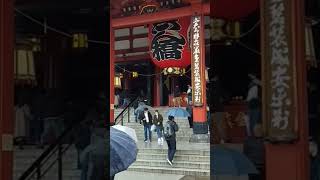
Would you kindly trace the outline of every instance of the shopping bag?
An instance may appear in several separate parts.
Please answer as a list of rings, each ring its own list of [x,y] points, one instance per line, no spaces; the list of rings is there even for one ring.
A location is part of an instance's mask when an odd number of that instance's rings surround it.
[[[153,124],[151,127],[151,131],[156,131],[156,126]]]

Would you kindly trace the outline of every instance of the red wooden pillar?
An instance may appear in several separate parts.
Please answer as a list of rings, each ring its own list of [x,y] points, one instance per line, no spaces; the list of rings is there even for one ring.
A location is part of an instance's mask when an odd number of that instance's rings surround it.
[[[13,176],[13,122],[14,106],[13,101],[14,83],[14,71],[13,58],[14,36],[14,4],[13,6],[14,1],[10,0],[0,0],[0,137],[0,180],[12,180]]]
[[[205,35],[204,31],[205,29],[203,4],[198,0],[193,0],[195,1],[191,1],[191,3],[193,15],[200,16],[200,48],[199,46],[200,52],[200,69],[201,69],[200,73],[202,101],[202,106],[194,106],[193,109],[193,134],[190,140],[192,142],[210,142],[209,140],[208,129],[208,125],[206,115],[206,90],[205,69]],[[193,66],[192,65],[192,70],[191,72],[193,78],[195,71],[195,70]],[[191,83],[193,84],[192,90],[193,88],[193,93],[195,93],[195,83]],[[193,103],[195,103],[194,97],[193,99]]]
[[[296,95],[296,106],[294,109],[296,118],[295,125],[297,125],[297,129],[295,131],[297,132],[298,140],[290,144],[266,144],[266,180],[306,180],[310,178],[309,173],[310,169],[309,164],[308,139],[308,127],[307,110],[306,103],[307,105],[306,84],[306,64],[304,47],[304,22],[305,18],[304,9],[304,1],[298,0],[284,0],[283,3],[290,4],[285,7],[291,10],[285,14],[286,18],[286,22],[290,22],[291,24],[289,28],[290,36],[292,40],[289,45],[290,49],[288,51],[292,57],[289,62],[294,62],[295,66],[294,73],[294,79],[296,83],[295,87]],[[265,12],[272,11],[266,5],[266,1],[260,0],[261,10],[262,38],[261,44],[262,48],[263,61],[270,61],[270,57],[268,60],[268,55],[266,51],[270,51],[266,45],[265,38],[269,36],[270,33],[265,28],[268,24],[266,20]],[[263,117],[266,118],[265,112]],[[267,118],[265,122],[269,121]],[[263,97],[266,99],[269,97]]]
[[[115,59],[115,53],[114,49],[115,43],[114,33],[114,29],[110,26],[110,60],[109,58],[110,64],[110,98],[109,97],[110,101],[110,124],[113,125],[114,123],[114,102],[115,90],[114,85],[115,65],[114,67]],[[112,22],[112,20],[110,17],[110,21]]]
[[[160,87],[161,89],[160,82],[161,84],[160,80],[160,76],[162,75],[158,74],[162,71],[160,70],[162,69],[156,68],[155,73],[158,75],[154,76],[154,80],[152,81],[154,81],[153,96],[153,105],[156,106],[160,106]]]

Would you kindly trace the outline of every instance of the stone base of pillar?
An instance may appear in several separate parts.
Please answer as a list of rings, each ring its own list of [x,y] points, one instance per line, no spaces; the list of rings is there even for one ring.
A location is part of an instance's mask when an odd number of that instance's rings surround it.
[[[203,123],[193,122],[193,133],[196,134],[208,134],[208,123],[206,122]]]
[[[208,133],[208,125],[205,121],[205,123],[195,123],[194,121],[193,126],[193,133],[189,141],[195,143],[210,143],[210,135]]]
[[[210,135],[208,134],[192,134],[191,138],[190,138],[189,142],[196,143],[210,143]]]

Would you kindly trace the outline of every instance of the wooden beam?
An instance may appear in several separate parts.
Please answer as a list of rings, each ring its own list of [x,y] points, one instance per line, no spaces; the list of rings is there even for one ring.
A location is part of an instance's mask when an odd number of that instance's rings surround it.
[[[138,48],[126,49],[120,50],[116,50],[115,53],[116,55],[123,54],[133,53],[142,52],[147,52],[149,51],[149,47],[142,47]]]
[[[111,22],[112,28],[117,29],[130,27],[142,25],[152,23],[165,21],[180,18],[178,17],[191,16],[195,13],[194,12],[191,6],[179,8],[172,10],[172,9],[151,14],[147,14],[143,15],[118,18],[113,19],[112,24]],[[205,15],[209,15],[210,13],[210,3],[206,3],[202,5],[202,10]]]
[[[142,61],[146,61],[150,60],[150,55],[146,54],[144,55],[137,55],[133,56],[121,57],[117,57],[115,61],[116,63],[127,62]]]

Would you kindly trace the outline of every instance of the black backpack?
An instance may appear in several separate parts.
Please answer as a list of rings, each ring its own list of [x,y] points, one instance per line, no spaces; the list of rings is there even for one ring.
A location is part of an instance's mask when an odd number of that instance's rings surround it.
[[[171,121],[167,121],[163,128],[164,128],[164,137],[167,139],[173,136],[175,132],[174,133],[174,129],[170,122]]]

